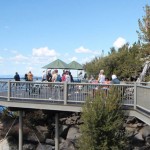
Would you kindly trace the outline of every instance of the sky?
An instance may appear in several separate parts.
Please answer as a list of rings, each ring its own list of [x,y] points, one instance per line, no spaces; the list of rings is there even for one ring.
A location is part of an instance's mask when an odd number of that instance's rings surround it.
[[[107,55],[111,47],[119,48],[126,43],[132,44],[139,40],[136,31],[139,30],[138,19],[142,20],[142,17],[145,15],[144,8],[146,4],[150,5],[150,0],[84,0],[0,0],[0,75],[14,75],[17,71],[21,76],[30,71],[32,72],[34,76],[41,76],[43,69],[42,67],[57,59],[60,59],[65,62],[69,63],[74,60],[82,64],[89,62],[95,57],[99,57],[103,55]]]

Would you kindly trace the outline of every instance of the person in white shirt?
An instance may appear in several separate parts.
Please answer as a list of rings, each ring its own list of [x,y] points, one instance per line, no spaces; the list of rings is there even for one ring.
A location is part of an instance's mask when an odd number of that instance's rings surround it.
[[[68,84],[69,83],[71,82],[71,79],[68,71],[66,71],[65,80]]]
[[[104,70],[100,70],[99,77],[98,76],[98,81],[101,85],[102,84],[106,81],[105,80]]]
[[[42,81],[46,81],[46,71],[43,71],[42,76]]]

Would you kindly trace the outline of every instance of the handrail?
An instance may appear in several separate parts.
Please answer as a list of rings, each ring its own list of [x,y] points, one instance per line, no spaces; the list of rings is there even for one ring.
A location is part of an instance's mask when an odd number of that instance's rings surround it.
[[[45,103],[45,102],[49,103],[62,104],[66,105],[69,104],[83,104],[87,98],[88,97],[89,97],[93,98],[95,93],[94,93],[96,89],[100,89],[105,90],[106,85],[97,83],[98,84],[86,83],[76,83],[56,82],[42,82],[22,81],[13,81],[7,80],[9,81],[0,81],[0,100],[4,99],[11,102],[14,101],[28,101]],[[143,111],[150,109],[148,105],[146,104],[150,104],[148,100],[148,97],[150,97],[149,93],[150,87],[150,85],[145,82],[139,83],[135,82],[134,84],[116,84],[116,85],[121,93],[121,100],[123,104],[127,106],[131,106],[135,109],[140,106],[146,109]],[[144,99],[145,104],[141,104],[140,100],[138,99],[143,95]],[[141,92],[138,91],[141,89],[149,95],[148,96],[146,94],[144,98],[143,91],[140,93]],[[109,87],[114,86],[113,84],[108,84]]]

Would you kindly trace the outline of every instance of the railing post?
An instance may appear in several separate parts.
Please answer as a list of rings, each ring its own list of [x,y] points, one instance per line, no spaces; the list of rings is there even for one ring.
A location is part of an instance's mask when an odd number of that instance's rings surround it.
[[[68,104],[67,103],[67,94],[68,96],[67,92],[68,94],[67,87],[67,82],[64,82],[64,105]]]
[[[137,85],[135,81],[134,86],[134,111],[136,109],[137,101]]]
[[[59,119],[58,112],[56,112],[55,117],[55,150],[59,150]]]
[[[7,101],[10,101],[10,97],[11,93],[10,95],[11,89],[10,79],[9,81],[8,79],[8,97]]]
[[[22,120],[23,115],[23,111],[21,109],[19,112],[19,150],[23,150],[23,118]]]

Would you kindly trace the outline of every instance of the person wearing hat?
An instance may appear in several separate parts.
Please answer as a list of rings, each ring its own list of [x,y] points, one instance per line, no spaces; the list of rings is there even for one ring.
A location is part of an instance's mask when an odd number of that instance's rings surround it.
[[[112,84],[120,84],[120,81],[114,73],[112,76],[112,82],[111,80]]]

